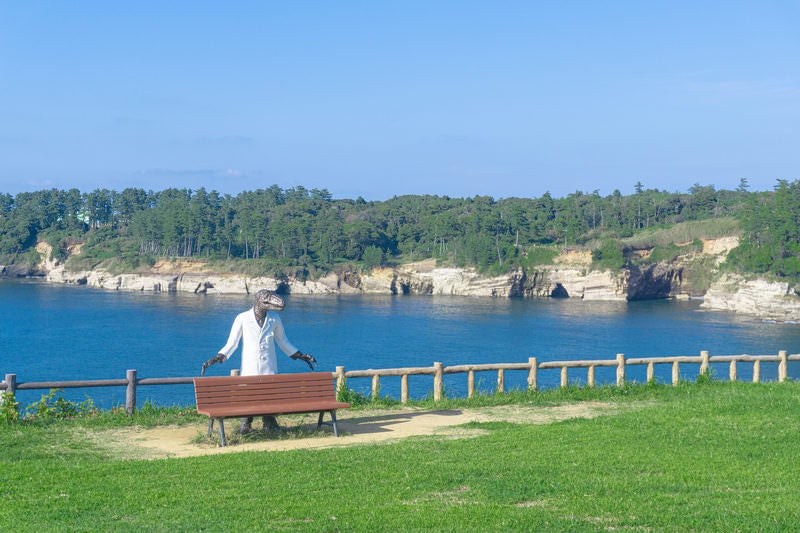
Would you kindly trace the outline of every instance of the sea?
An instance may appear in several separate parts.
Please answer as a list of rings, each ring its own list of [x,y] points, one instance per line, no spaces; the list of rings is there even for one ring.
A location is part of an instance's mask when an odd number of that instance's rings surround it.
[[[462,364],[527,362],[530,356],[540,361],[611,360],[620,352],[627,357],[698,355],[705,349],[713,355],[798,353],[800,349],[800,325],[762,321],[757,318],[701,309],[699,301],[596,302],[573,299],[520,299],[411,295],[353,295],[321,296],[289,295],[282,319],[290,341],[301,350],[317,357],[319,370],[333,372],[338,365],[353,370]],[[80,286],[50,284],[35,280],[0,280],[0,378],[12,372],[20,382],[124,378],[128,369],[136,369],[139,378],[198,376],[203,362],[213,357],[226,342],[234,316],[252,306],[252,296],[110,291]],[[192,385],[141,386],[137,393],[138,404],[190,406],[194,401]],[[75,402],[89,399],[103,409],[125,404],[124,386],[85,389],[65,389],[60,395]],[[432,394],[432,376],[410,376],[409,385],[411,398],[424,398]],[[445,375],[445,395],[466,396],[467,374]],[[210,367],[206,375],[227,375],[241,364],[239,350],[227,362]],[[478,372],[475,381],[482,393],[495,391],[497,372]],[[380,395],[399,398],[400,377],[382,377]],[[306,364],[278,354],[280,373],[309,371]],[[559,369],[539,370],[539,388],[559,387]],[[526,371],[506,371],[505,390],[526,387]],[[363,395],[371,392],[370,378],[348,379],[348,386]],[[25,406],[39,399],[47,390],[19,390],[18,398]],[[597,383],[615,383],[614,368],[597,368]],[[656,365],[656,379],[667,384],[671,379],[671,365]],[[777,379],[777,364],[762,364],[761,380]],[[628,369],[627,380],[646,382],[645,367]],[[740,380],[752,380],[752,365],[740,364],[737,369]],[[681,365],[681,378],[695,379],[698,365]],[[570,383],[586,384],[585,370],[571,369]],[[727,380],[728,365],[712,365],[712,373]],[[789,363],[789,378],[800,379],[800,363]]]

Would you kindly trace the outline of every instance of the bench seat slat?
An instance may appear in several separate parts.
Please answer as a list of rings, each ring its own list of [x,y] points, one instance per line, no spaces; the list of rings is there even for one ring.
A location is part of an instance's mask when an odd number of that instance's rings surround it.
[[[249,383],[245,382],[239,383],[202,384],[203,390],[209,392],[235,390],[243,390],[254,389],[267,391],[272,390],[280,390],[286,388],[290,388],[314,390],[327,390],[331,388],[333,378],[329,378],[324,382],[319,381],[294,383],[288,382],[271,383],[257,382]]]
[[[253,398],[243,399],[236,401],[230,401],[204,402],[199,404],[198,408],[212,408],[230,406],[242,406],[268,404],[312,404],[325,403],[336,400],[333,398],[295,398],[295,397],[270,400],[256,397]]]
[[[299,397],[316,396],[330,396],[333,394],[332,377],[327,384],[310,387],[308,386],[296,386],[286,383],[284,383],[279,386],[267,386],[263,384],[241,385],[236,385],[225,387],[219,387],[207,388],[204,386],[196,390],[196,395],[200,398],[211,400],[215,398],[224,398],[233,399],[241,396],[246,397],[256,395],[260,397],[268,398],[273,396],[280,397],[287,395],[291,395]]]
[[[234,384],[246,385],[259,383],[264,384],[270,384],[291,383],[293,384],[318,382],[328,384],[333,378],[333,374],[326,372],[312,372],[314,373],[294,374],[254,375],[250,376],[230,376],[208,377],[196,378],[205,386],[213,386],[217,385],[226,386],[230,386]]]
[[[250,390],[248,391],[239,391],[228,393],[221,391],[211,394],[198,394],[197,399],[204,403],[228,402],[249,401],[253,399],[259,399],[267,401],[278,401],[294,399],[323,399],[332,397],[332,391],[316,391],[294,390],[270,391],[266,393],[259,390]]]

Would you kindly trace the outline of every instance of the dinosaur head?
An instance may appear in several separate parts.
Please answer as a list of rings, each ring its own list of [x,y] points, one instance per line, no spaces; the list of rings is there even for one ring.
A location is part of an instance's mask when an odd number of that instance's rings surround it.
[[[254,309],[258,315],[267,311],[279,311],[283,310],[285,306],[285,300],[272,291],[266,289],[262,289],[256,292],[255,297]]]

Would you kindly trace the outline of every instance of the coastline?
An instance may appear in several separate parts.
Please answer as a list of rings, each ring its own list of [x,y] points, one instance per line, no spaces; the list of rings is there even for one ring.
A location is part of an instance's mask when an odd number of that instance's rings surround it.
[[[505,275],[486,277],[473,268],[440,267],[433,259],[391,267],[376,268],[368,272],[351,271],[331,272],[315,280],[287,277],[251,276],[214,272],[202,261],[159,260],[149,271],[115,274],[102,269],[73,271],[52,259],[50,246],[42,242],[36,245],[42,259],[36,270],[47,283],[84,285],[105,290],[176,292],[199,294],[249,294],[262,287],[286,294],[321,295],[357,294],[399,294],[438,295],[505,298],[576,298],[589,301],[628,301],[670,298],[679,299],[703,299],[701,306],[705,310],[730,312],[763,319],[789,323],[800,322],[800,297],[788,283],[719,273],[718,266],[739,242],[718,240],[705,242],[701,259],[712,259],[712,270],[702,272],[691,266],[696,257],[680,256],[672,261],[624,268],[617,271],[591,269],[591,253],[566,250],[549,265],[542,265],[530,270],[519,268]],[[693,278],[710,275],[714,279],[705,290],[699,291]],[[0,268],[6,277],[23,277],[25,273],[11,266]]]

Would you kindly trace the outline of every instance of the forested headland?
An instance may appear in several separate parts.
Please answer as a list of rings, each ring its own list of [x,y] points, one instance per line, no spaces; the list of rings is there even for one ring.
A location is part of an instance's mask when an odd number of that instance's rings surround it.
[[[597,268],[620,268],[633,259],[631,252],[644,246],[652,249],[649,260],[669,259],[677,244],[736,234],[741,244],[727,257],[728,268],[794,280],[800,278],[800,181],[778,180],[773,191],[751,191],[744,178],[735,190],[718,190],[712,185],[697,184],[684,193],[650,189],[637,182],[634,194],[624,195],[617,190],[607,196],[577,191],[559,199],[546,194],[535,198],[452,197],[423,195],[398,196],[384,201],[333,198],[327,190],[271,187],[232,195],[212,191],[169,188],[159,191],[129,188],[120,192],[103,189],[86,192],[54,189],[0,195],[0,264],[34,267],[41,259],[35,248],[38,241],[51,244],[55,258],[67,262],[68,267],[87,269],[101,267],[121,272],[147,268],[163,257],[204,260],[223,270],[311,278],[339,269],[365,269],[435,258],[442,265],[478,268],[480,272],[496,274],[547,263],[564,248],[580,247],[591,250]],[[81,254],[69,255],[76,244],[81,244]]]

